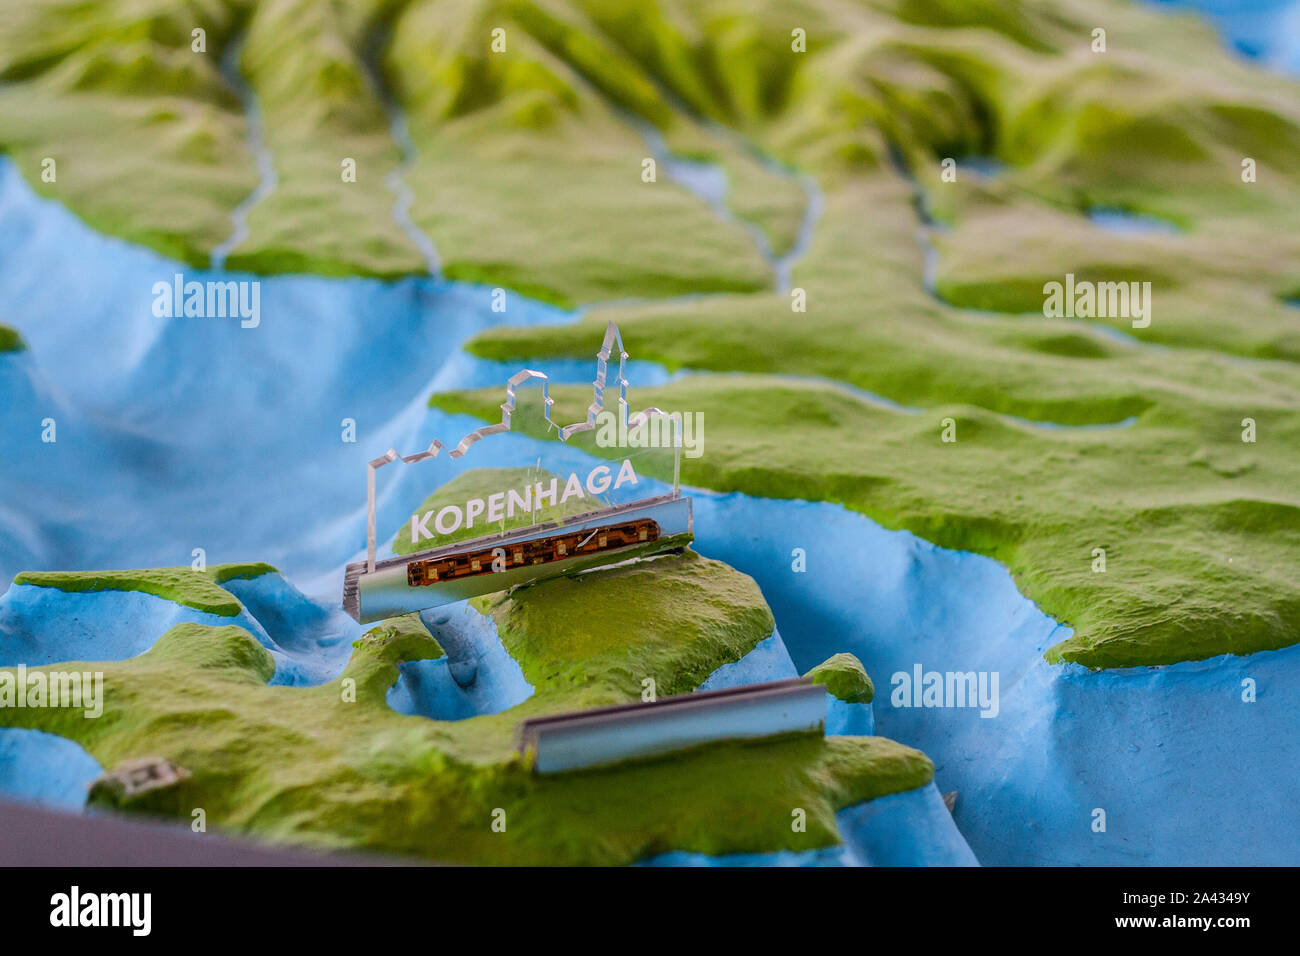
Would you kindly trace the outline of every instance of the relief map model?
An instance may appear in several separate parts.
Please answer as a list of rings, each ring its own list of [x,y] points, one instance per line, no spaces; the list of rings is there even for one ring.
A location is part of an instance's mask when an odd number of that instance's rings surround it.
[[[126,820],[194,845],[230,841],[269,853],[479,865],[712,866],[1296,866],[1300,860],[1300,1],[1269,0],[0,0],[0,813],[36,810],[112,832]]]

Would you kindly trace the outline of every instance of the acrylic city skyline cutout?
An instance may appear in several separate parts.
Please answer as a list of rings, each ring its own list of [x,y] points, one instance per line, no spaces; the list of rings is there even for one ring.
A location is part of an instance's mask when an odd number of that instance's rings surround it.
[[[549,376],[525,367],[507,379],[500,421],[473,429],[452,447],[435,437],[424,450],[405,456],[392,449],[367,463],[367,549],[365,561],[348,566],[344,588],[344,608],[361,622],[438,606],[564,573],[572,573],[684,546],[691,538],[690,500],[679,497],[680,460],[683,449],[681,417],[653,407],[631,414],[627,400],[626,353],[617,325],[610,322],[597,355],[592,399],[584,420],[562,425],[553,420]],[[394,533],[383,556],[376,526],[376,476],[380,469],[393,462],[415,465],[439,461],[443,464],[423,485],[432,491]],[[484,440],[511,431],[520,415],[519,388],[533,383],[540,386],[541,423],[547,436],[559,438],[555,451],[538,456],[535,442],[518,443],[528,458],[502,460],[502,449],[474,452]],[[596,430],[601,457],[567,446],[571,436]],[[619,360],[617,379],[609,382],[609,362],[616,350]],[[606,402],[605,390],[617,384],[618,403]]]

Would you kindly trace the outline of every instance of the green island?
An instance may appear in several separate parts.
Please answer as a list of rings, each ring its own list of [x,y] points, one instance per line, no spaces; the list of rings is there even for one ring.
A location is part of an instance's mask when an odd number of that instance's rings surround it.
[[[1264,450],[1241,441],[1241,416],[1226,396],[1198,392],[1191,382],[1144,412],[1133,427],[1095,431],[1035,427],[972,405],[944,404],[917,415],[879,407],[833,384],[794,383],[781,377],[697,375],[661,388],[635,390],[632,404],[704,414],[704,455],[681,460],[683,484],[766,497],[811,499],[839,503],[892,528],[905,528],[940,546],[989,554],[1010,568],[1022,592],[1052,616],[1074,628],[1073,636],[1048,651],[1049,658],[1105,667],[1157,664],[1286,646],[1300,640],[1300,586],[1285,570],[1300,558],[1300,514],[1293,477],[1300,419],[1281,395],[1252,397],[1250,408],[1272,433]],[[444,410],[495,420],[499,389],[434,395],[430,401]],[[577,420],[590,399],[590,388],[552,387],[555,420]],[[537,396],[521,399],[515,427],[545,438]],[[593,455],[615,457],[623,450],[599,447],[589,432],[570,441]],[[941,441],[944,418],[954,420],[957,442]],[[1106,572],[1094,572],[1095,548],[1105,548]],[[863,436],[870,436],[874,454],[863,455]],[[628,349],[635,350],[637,339],[623,332]],[[670,480],[670,464],[654,477]]]
[[[870,703],[874,697],[874,686],[864,667],[855,655],[847,653],[837,653],[809,671],[805,676],[811,678],[814,683],[825,686],[826,691],[838,699],[847,703]]]
[[[202,570],[185,567],[127,570],[54,572],[22,572],[14,578],[13,584],[54,588],[69,592],[90,592],[112,590],[145,592],[204,612],[227,617],[237,616],[243,608],[236,596],[219,586],[229,580],[254,578],[269,573],[279,573],[273,566],[260,562],[218,564]]]
[[[25,343],[21,336],[16,330],[4,325],[0,324],[0,353],[23,351],[26,347]]]
[[[535,775],[522,763],[514,748],[515,728],[523,718],[640,699],[643,678],[654,677],[659,695],[689,692],[720,665],[737,660],[772,632],[773,619],[753,581],[723,564],[688,553],[553,581],[477,600],[536,693],[505,712],[450,723],[396,713],[385,703],[401,663],[441,657],[442,648],[414,614],[384,623],[362,636],[340,678],[310,689],[266,686],[275,669],[269,653],[239,626],[176,625],[139,658],[92,665],[104,673],[104,715],[95,721],[61,708],[0,709],[0,723],[52,732],[76,741],[107,768],[134,757],[162,755],[190,773],[181,783],[128,800],[128,810],[189,821],[194,808],[203,808],[211,828],[328,850],[356,849],[478,864],[626,864],[673,848],[714,854],[823,847],[839,841],[834,815],[842,807],[930,783],[934,767],[922,753],[883,738],[802,734],[712,744],[658,758],[563,774]],[[807,833],[791,832],[791,810],[807,809]],[[492,828],[496,810],[504,810],[505,830]]]
[[[419,612],[413,612],[402,616],[386,620],[365,632],[364,643],[371,644],[414,638],[423,646],[425,642],[432,642],[423,659],[438,659],[445,655],[443,650],[432,637],[420,619]]]

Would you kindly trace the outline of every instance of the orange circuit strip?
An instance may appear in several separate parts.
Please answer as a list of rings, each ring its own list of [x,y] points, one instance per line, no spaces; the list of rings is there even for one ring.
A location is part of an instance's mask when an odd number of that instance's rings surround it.
[[[660,536],[660,525],[652,519],[643,518],[634,521],[594,528],[583,529],[442,558],[411,562],[407,567],[407,581],[409,586],[423,586],[529,565],[537,565],[658,540]],[[493,561],[500,562],[494,570]]]

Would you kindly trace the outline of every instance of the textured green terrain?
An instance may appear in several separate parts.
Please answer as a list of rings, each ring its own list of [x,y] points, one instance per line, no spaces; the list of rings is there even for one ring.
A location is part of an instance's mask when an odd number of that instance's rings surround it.
[[[464,506],[469,499],[511,489],[521,492],[526,486],[540,481],[547,482],[556,476],[542,469],[530,468],[478,468],[465,471],[433,492],[411,515],[415,519],[430,511],[436,512],[446,505]],[[461,527],[451,534],[413,542],[411,535],[411,521],[407,521],[392,539],[392,551],[399,556],[493,533],[516,530],[531,524],[555,520],[589,511],[602,505],[585,498],[575,498],[561,505],[545,506],[533,512],[516,514],[495,524],[489,524],[480,516],[473,527]],[[426,526],[433,530],[432,520]]]
[[[22,338],[16,330],[0,324],[0,353],[21,351],[25,348],[25,344]]]
[[[354,848],[481,864],[624,864],[670,848],[712,853],[814,848],[838,842],[834,811],[871,798],[924,786],[934,775],[930,761],[919,752],[879,737],[830,737],[808,734],[715,744],[660,758],[565,774],[534,775],[514,753],[515,728],[526,717],[640,699],[643,679],[654,678],[659,696],[690,691],[720,665],[737,660],[772,632],[773,620],[751,578],[689,552],[636,565],[553,581],[480,601],[536,693],[522,704],[500,714],[447,723],[398,714],[386,705],[386,693],[398,678],[398,662],[442,657],[438,643],[412,615],[385,623],[364,635],[339,679],[314,688],[268,687],[274,666],[269,654],[242,628],[182,624],[170,630],[146,653],[130,660],[92,665],[104,675],[104,716],[94,721],[60,708],[0,709],[3,724],[40,729],[76,740],[106,767],[137,756],[164,755],[193,774],[177,786],[141,796],[130,809],[188,820],[200,806],[212,827],[328,849]],[[793,809],[807,810],[807,833],[791,831]],[[492,829],[497,809],[504,811],[505,832]]]
[[[707,426],[703,457],[682,461],[682,483],[760,496],[814,499],[841,503],[892,527],[903,527],[943,546],[987,553],[1010,567],[1023,593],[1076,632],[1051,655],[1095,666],[1155,664],[1284,646],[1300,640],[1300,587],[1291,571],[1300,561],[1300,509],[1293,503],[1295,466],[1288,458],[1300,437],[1300,416],[1287,411],[1286,398],[1251,395],[1248,408],[1272,434],[1254,445],[1241,443],[1240,412],[1223,399],[1206,409],[1170,398],[1143,413],[1136,425],[1125,429],[1073,430],[1041,428],[1000,417],[973,404],[943,404],[916,415],[873,405],[835,385],[810,385],[779,378],[699,375],[660,389],[636,390],[635,404],[703,412]],[[445,410],[490,416],[499,395],[489,391],[433,396]],[[551,388],[556,417],[574,413],[590,400],[589,388]],[[572,440],[595,455],[616,455],[582,435]],[[955,421],[957,442],[941,441],[941,419]],[[522,402],[518,422],[537,421],[540,409]],[[1093,572],[1093,548],[1106,548],[1106,571]],[[863,454],[863,435],[870,436],[873,454]]]
[[[839,653],[813,668],[804,676],[812,678],[813,682],[825,686],[828,692],[840,700],[850,703],[870,703],[874,697],[874,686],[869,676],[856,656],[846,653]]]
[[[1234,61],[1202,22],[1122,0],[269,0],[263,3],[53,0],[0,7],[0,145],[34,186],[100,229],[200,266],[232,232],[231,213],[259,182],[241,90],[256,97],[278,184],[248,215],[249,233],[228,262],[254,271],[395,277],[425,271],[420,251],[393,216],[395,175],[414,195],[410,218],[436,245],[444,274],[588,309],[572,327],[499,328],[470,343],[474,354],[501,361],[594,355],[606,322],[617,321],[631,357],[697,373],[631,401],[706,414],[704,457],[683,461],[683,482],[725,491],[836,502],[894,528],[1003,561],[1025,594],[1075,633],[1048,656],[1096,667],[1161,664],[1300,642],[1300,312],[1286,302],[1300,292],[1300,86]],[[471,862],[627,862],[668,848],[712,852],[815,847],[835,842],[834,809],[930,780],[925,756],[882,739],[797,737],[715,747],[601,771],[538,779],[513,758],[513,732],[522,717],[638,699],[645,676],[664,694],[684,692],[770,634],[771,618],[750,579],[690,553],[479,600],[537,694],[509,712],[450,724],[397,715],[383,703],[400,661],[439,656],[437,641],[408,617],[371,631],[339,681],[312,689],[267,687],[270,658],[239,628],[177,627],[137,659],[106,665],[106,717],[90,722],[51,710],[6,711],[0,717],[75,738],[105,765],[156,752],[194,773],[139,808],[187,819],[201,805],[215,825],[323,847],[359,847]],[[1153,321],[1044,319],[1043,284],[1065,277],[1151,282]],[[64,588],[133,587],[208,609],[233,606],[217,581],[173,569],[30,578]],[[722,214],[666,176],[643,183],[644,123],[657,128],[675,153],[719,164],[730,181]],[[825,207],[791,276],[807,308],[794,311],[753,231],[779,255],[794,248],[810,200],[794,173],[815,179]],[[1118,236],[1087,218],[1102,207],[1158,217],[1168,231]],[[500,389],[435,396],[438,407],[497,421]],[[556,421],[581,419],[590,388],[554,389]],[[851,697],[870,691],[843,662],[822,673]],[[809,833],[790,833],[790,809],[809,809]],[[408,123],[414,152],[392,135],[396,116]],[[940,180],[942,159],[957,158],[957,182]],[[1107,52],[1089,49],[1096,26],[1107,29]],[[1003,170],[984,176],[969,159],[990,158]],[[190,50],[195,27],[207,30],[207,52]],[[506,833],[490,830],[493,809],[506,810]],[[790,49],[794,29],[806,31],[807,52]],[[43,159],[57,160],[57,180],[42,180]],[[1242,160],[1255,161],[1257,181],[1242,182]],[[343,161],[356,161],[357,182],[342,182]],[[357,702],[343,702],[345,679],[357,681]],[[524,399],[519,427],[540,418]]]
[[[828,217],[870,226],[871,184],[900,186],[888,153],[895,148],[930,185],[940,156],[995,155],[1016,167],[1004,186],[985,190],[968,181],[933,202],[954,225],[939,283],[956,302],[1022,308],[1042,270],[1123,263],[1182,276],[1198,263],[1240,279],[1243,264],[1258,275],[1245,341],[1219,345],[1238,351],[1294,354],[1295,339],[1274,296],[1300,287],[1295,268],[1297,105],[1295,85],[1237,64],[1202,23],[1120,0],[776,2],[632,0],[386,0],[227,2],[223,0],[49,0],[6,6],[0,36],[0,142],[35,184],[99,227],[199,264],[230,233],[229,212],[258,179],[239,93],[246,84],[259,103],[279,185],[250,213],[250,236],[230,262],[257,270],[396,275],[422,268],[416,248],[393,222],[387,176],[408,158],[414,220],[437,243],[450,277],[480,279],[564,303],[688,292],[757,291],[771,279],[746,232],[667,181],[641,182],[641,160],[650,154],[635,122],[655,124],[678,153],[720,161],[729,173],[731,211],[761,227],[779,253],[791,244],[805,197],[788,179],[755,162],[754,148],[815,174],[830,197]],[[1206,241],[1128,246],[1052,218],[1096,205],[1137,208],[1170,218],[1246,253],[1206,256]],[[1218,299],[1187,295],[1187,316],[1153,335],[1183,340],[1237,324],[1218,315]],[[841,247],[839,270],[852,273],[864,257],[886,266],[903,248]],[[406,158],[391,132],[388,103],[405,112],[418,155]],[[1238,164],[1248,154],[1260,164],[1259,181],[1242,189]],[[1108,30],[1108,52],[1092,53],[1090,31],[1100,23]],[[59,162],[56,183],[39,180],[42,158]],[[239,78],[222,72],[222,57],[234,46]],[[356,160],[357,182],[344,183],[342,160]],[[206,52],[191,50],[195,28],[206,29]],[[807,53],[790,49],[795,29],[805,30]],[[505,51],[492,51],[492,31],[504,30]]]
[[[88,592],[109,590],[145,592],[209,613],[230,617],[238,615],[242,606],[234,595],[219,586],[223,583],[235,579],[250,578],[277,571],[272,565],[256,562],[214,565],[202,571],[186,567],[109,571],[44,572],[23,572],[15,577],[13,584],[55,588],[69,592]]]

